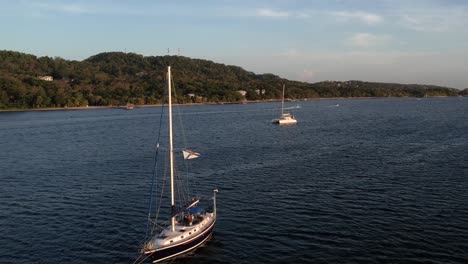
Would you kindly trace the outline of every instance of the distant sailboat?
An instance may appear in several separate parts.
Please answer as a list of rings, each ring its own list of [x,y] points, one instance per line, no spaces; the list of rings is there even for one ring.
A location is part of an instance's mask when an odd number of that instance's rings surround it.
[[[282,103],[281,106],[281,113],[280,118],[272,120],[272,123],[281,125],[296,124],[297,122],[297,121],[294,116],[290,113],[284,113],[285,86],[283,83]]]
[[[134,109],[134,105],[130,103],[127,103],[125,107],[124,108],[124,109],[129,110],[133,110]]]
[[[168,88],[168,106],[169,144],[170,193],[171,201],[168,214],[169,223],[165,225],[158,223],[159,208],[158,208],[155,219],[151,219],[151,205],[148,215],[148,226],[152,226],[150,232],[147,231],[147,238],[142,250],[146,258],[140,256],[135,263],[143,262],[147,257],[155,263],[167,260],[195,249],[200,246],[211,237],[217,219],[216,210],[216,197],[217,189],[213,190],[212,205],[207,208],[202,207],[202,200],[197,198],[193,198],[187,193],[186,188],[180,180],[180,175],[176,174],[174,162],[175,160],[173,142],[172,113],[171,80],[171,70],[169,66],[167,70]],[[199,153],[184,149],[183,151],[183,159],[188,160],[200,157]],[[162,197],[162,192],[158,197]],[[176,194],[178,198],[176,202]]]

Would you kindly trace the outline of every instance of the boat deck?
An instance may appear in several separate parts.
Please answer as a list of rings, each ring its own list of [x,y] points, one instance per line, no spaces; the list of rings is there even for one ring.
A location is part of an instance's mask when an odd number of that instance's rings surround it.
[[[176,224],[174,232],[169,227],[165,229],[157,236],[149,242],[147,244],[145,249],[150,250],[176,245],[197,237],[201,233],[207,229],[214,221],[213,213],[207,213],[203,215],[195,217],[191,223],[184,222],[180,222]]]

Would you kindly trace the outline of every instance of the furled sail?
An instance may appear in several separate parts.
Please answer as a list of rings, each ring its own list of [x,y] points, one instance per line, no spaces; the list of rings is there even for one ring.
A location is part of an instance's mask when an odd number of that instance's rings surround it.
[[[189,160],[187,159],[192,159],[197,158],[201,155],[199,153],[193,152],[194,151],[184,149],[183,152],[184,159]]]

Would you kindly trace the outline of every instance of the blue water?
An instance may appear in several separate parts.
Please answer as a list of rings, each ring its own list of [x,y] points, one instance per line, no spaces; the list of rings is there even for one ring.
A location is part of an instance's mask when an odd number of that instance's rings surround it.
[[[292,109],[299,122],[297,126],[281,127],[269,122],[279,114],[279,103],[264,103],[239,105],[180,106],[188,143],[203,156],[197,159],[193,171],[199,185],[205,186],[208,193],[218,186],[218,220],[213,240],[190,256],[172,262],[181,263],[468,263],[468,98],[431,98],[421,99],[392,99],[327,100],[290,103],[286,106],[301,105],[300,109]],[[0,113],[0,263],[132,263],[139,254],[138,250],[145,233],[148,196],[160,108],[137,108],[131,111],[117,109],[66,111]]]

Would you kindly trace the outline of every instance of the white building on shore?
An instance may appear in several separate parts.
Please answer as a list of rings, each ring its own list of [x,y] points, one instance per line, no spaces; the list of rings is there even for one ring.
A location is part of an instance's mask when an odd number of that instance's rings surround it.
[[[51,76],[40,76],[38,77],[40,80],[49,81],[53,81],[53,77]]]

